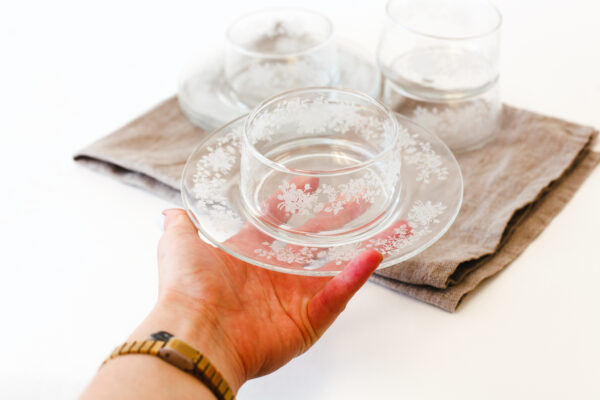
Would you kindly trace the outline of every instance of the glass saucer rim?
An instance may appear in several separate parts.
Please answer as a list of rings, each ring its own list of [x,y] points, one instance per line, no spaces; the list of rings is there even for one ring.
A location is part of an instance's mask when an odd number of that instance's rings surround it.
[[[203,129],[211,132],[222,128],[233,119],[223,120],[216,118],[211,114],[199,112],[190,105],[190,101],[185,100],[188,96],[182,95],[184,84],[201,72],[212,74],[221,82],[224,78],[223,66],[224,56],[224,49],[214,51],[209,57],[203,58],[201,62],[196,61],[186,66],[180,73],[177,86],[177,101],[182,112],[191,123]],[[340,54],[353,57],[360,61],[364,67],[368,66],[372,71],[373,84],[368,91],[339,81],[331,87],[358,91],[377,99],[380,95],[382,79],[378,69],[376,61],[371,60],[366,51],[342,38],[334,37],[333,39],[336,44],[336,48]],[[219,107],[227,107],[231,112],[236,111],[241,114],[231,117],[235,119],[250,112],[253,108],[240,103],[241,107],[237,106],[235,98],[229,98],[221,83],[216,91],[210,91],[207,95],[219,103]],[[354,69],[342,62],[340,70],[350,72]],[[340,81],[344,76],[340,71]],[[217,64],[211,67],[211,63]]]
[[[277,272],[301,276],[312,276],[317,277],[336,276],[344,270],[331,270],[321,271],[312,269],[294,269],[265,263],[249,257],[234,250],[215,239],[204,229],[194,213],[185,194],[186,190],[184,186],[186,173],[192,164],[191,160],[198,150],[211,139],[231,126],[246,118],[249,114],[244,114],[207,134],[189,155],[181,175],[180,188],[182,203],[186,212],[198,230],[199,236],[207,243],[224,251],[234,257],[254,266]],[[399,119],[408,122],[417,126],[429,135],[428,141],[436,141],[451,159],[455,165],[458,176],[459,195],[457,200],[455,209],[448,221],[441,229],[427,241],[413,250],[398,256],[383,259],[377,270],[385,269],[407,260],[423,252],[437,242],[450,228],[454,223],[461,209],[464,197],[464,183],[462,172],[454,154],[437,136],[405,116],[395,112],[394,116]],[[346,243],[326,247],[329,248],[340,248],[348,244]],[[405,172],[404,167],[401,173]]]

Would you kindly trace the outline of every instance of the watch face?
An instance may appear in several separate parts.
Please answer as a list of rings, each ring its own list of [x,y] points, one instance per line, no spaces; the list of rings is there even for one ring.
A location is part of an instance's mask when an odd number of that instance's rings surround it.
[[[154,340],[162,341],[167,342],[171,339],[174,335],[168,332],[164,331],[159,331],[150,335],[150,337]]]

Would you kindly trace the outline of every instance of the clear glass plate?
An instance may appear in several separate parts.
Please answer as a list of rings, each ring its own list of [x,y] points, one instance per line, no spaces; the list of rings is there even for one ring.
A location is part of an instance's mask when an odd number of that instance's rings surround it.
[[[250,107],[238,100],[225,79],[223,68],[223,59],[222,54],[203,59],[200,63],[193,64],[184,71],[179,82],[178,93],[178,101],[183,112],[191,122],[202,128],[210,131],[218,128],[235,118],[250,111]],[[334,87],[350,89],[362,92],[374,98],[378,98],[380,90],[380,74],[376,66],[360,54],[358,50],[354,49],[347,45],[338,45],[339,75],[338,82]]]
[[[461,205],[463,193],[463,183],[459,165],[450,150],[433,134],[402,116],[396,115],[400,128],[402,168],[401,172],[402,188],[400,195],[394,205],[393,214],[388,223],[370,237],[333,246],[304,246],[293,244],[269,235],[250,223],[242,205],[239,187],[240,175],[240,139],[246,116],[240,117],[210,134],[189,157],[182,176],[181,191],[184,205],[204,240],[249,263],[265,268],[282,272],[302,275],[329,276],[339,273],[354,256],[366,249],[377,249],[384,257],[379,269],[394,265],[418,254],[437,241],[448,229],[455,219]]]

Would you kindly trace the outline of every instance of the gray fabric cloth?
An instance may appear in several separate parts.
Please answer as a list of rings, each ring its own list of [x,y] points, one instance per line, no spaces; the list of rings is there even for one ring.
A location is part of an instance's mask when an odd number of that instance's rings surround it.
[[[573,167],[569,169],[561,179],[547,187],[536,200],[517,212],[507,227],[498,248],[492,253],[473,260],[466,261],[459,263],[456,270],[451,276],[446,288],[440,289],[425,285],[418,285],[406,283],[379,274],[372,277],[373,281],[387,287],[423,301],[437,306],[447,311],[454,312],[467,294],[471,292],[484,280],[496,274],[516,259],[562,209],[600,161],[600,154],[584,152]]]
[[[396,266],[380,270],[372,279],[378,283],[449,311],[454,311],[466,293],[470,292],[484,279],[498,272],[516,258],[562,208],[599,161],[600,155],[588,151],[597,133],[593,128],[579,125],[504,105],[500,130],[494,139],[481,149],[461,154],[457,157],[463,173],[465,190],[463,205],[455,223],[438,242],[421,254]],[[171,98],[124,127],[83,149],[75,155],[75,160],[89,167],[146,190],[179,204],[179,180],[187,158],[207,133],[188,122],[181,112],[175,98]]]

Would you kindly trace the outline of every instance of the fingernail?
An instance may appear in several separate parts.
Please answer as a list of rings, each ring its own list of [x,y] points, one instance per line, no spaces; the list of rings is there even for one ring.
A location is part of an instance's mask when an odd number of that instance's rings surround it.
[[[166,218],[164,214],[164,210],[163,213],[160,214],[156,220],[156,222],[157,226],[160,231],[164,231],[164,223]]]
[[[180,209],[174,208],[170,208],[162,211],[162,215],[164,216],[168,216],[169,214],[173,212],[177,212],[181,210]]]

